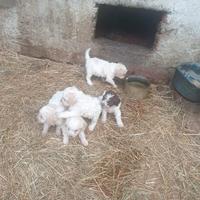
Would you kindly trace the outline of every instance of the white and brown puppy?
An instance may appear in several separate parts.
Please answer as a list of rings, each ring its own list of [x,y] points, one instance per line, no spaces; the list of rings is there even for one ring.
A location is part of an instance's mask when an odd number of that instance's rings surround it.
[[[49,101],[47,105],[43,106],[39,111],[39,113],[37,116],[38,121],[43,124],[43,128],[42,135],[44,136],[47,134],[48,130],[51,126],[56,126],[56,134],[59,135],[60,133],[62,123],[62,119],[61,119],[57,117],[57,113],[63,112],[65,109],[61,102],[61,99],[63,95],[63,91],[59,91],[55,93]]]
[[[103,95],[100,97],[101,101],[102,109],[102,122],[106,122],[107,118],[107,113],[114,113],[117,125],[119,126],[117,127],[124,127],[123,123],[121,119],[121,111],[120,109],[121,105],[121,101],[119,97],[116,93],[111,90],[107,91],[104,91]]]
[[[68,144],[69,140],[69,137],[74,137],[79,136],[81,143],[85,146],[89,145],[88,144],[88,141],[86,139],[85,134],[84,132],[87,126],[87,124],[83,118],[81,117],[71,117],[66,119],[65,123],[63,123],[62,128],[63,138],[63,142],[64,144]]]
[[[61,101],[62,103],[68,110],[64,112],[60,113],[59,113],[58,117],[61,118],[77,117],[80,116],[86,118],[91,119],[91,122],[89,126],[89,130],[92,131],[93,131],[96,125],[102,110],[101,107],[101,103],[98,97],[94,97],[86,94],[79,90],[75,87],[72,87],[65,90],[64,93],[63,97]]]
[[[99,77],[106,78],[106,82],[110,83],[112,85],[116,88],[117,87],[113,79],[115,78],[113,77],[117,77],[121,79],[122,79],[126,76],[127,70],[126,66],[120,63],[115,63],[109,62],[105,60],[94,57],[92,59],[89,54],[90,50],[90,48],[86,50],[85,55],[86,65],[85,63],[86,73],[86,80],[88,84],[89,85],[93,85],[91,78],[93,75]]]

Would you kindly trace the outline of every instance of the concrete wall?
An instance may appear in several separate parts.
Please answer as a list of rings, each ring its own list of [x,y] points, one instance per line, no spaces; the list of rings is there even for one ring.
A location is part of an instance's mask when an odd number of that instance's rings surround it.
[[[200,61],[200,4],[199,0],[135,0],[16,0],[16,4],[12,7],[6,8],[0,7],[0,44],[1,48],[8,48],[25,55],[43,58],[49,58],[58,61],[83,63],[83,53],[86,48],[93,47],[93,55],[104,57],[110,60],[118,61],[122,61],[129,65],[135,60],[130,60],[126,63],[126,57],[132,57],[132,51],[130,46],[126,53],[126,48],[125,44],[118,44],[116,48],[112,49],[112,44],[102,44],[93,39],[95,25],[96,21],[95,18],[97,11],[96,3],[109,3],[114,5],[118,4],[128,6],[150,8],[168,11],[169,13],[165,22],[163,22],[159,36],[159,41],[155,50],[148,52],[148,56],[142,59],[142,54],[139,60],[143,60],[142,64],[146,66],[151,65],[165,67],[175,66],[177,63],[187,61]],[[117,51],[108,58],[108,51]],[[124,55],[121,51],[125,52]]]

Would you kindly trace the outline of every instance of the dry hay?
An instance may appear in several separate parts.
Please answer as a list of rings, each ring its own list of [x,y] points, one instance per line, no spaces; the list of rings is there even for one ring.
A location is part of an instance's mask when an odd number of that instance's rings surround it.
[[[54,135],[55,130],[51,129],[47,137],[42,138],[40,133],[42,127],[36,122],[36,115],[40,107],[45,104],[56,90],[60,90],[70,85],[75,84],[86,92],[95,95],[101,94],[105,88],[111,89],[109,85],[96,81],[94,87],[88,87],[85,82],[83,67],[56,63],[46,60],[33,59],[6,52],[0,52],[0,90],[1,94],[0,109],[0,153],[1,157],[0,164],[0,199],[8,200],[21,199],[48,199],[57,200],[66,199],[70,200],[99,199],[127,200],[146,199],[199,199],[200,191],[199,135],[185,126],[187,111],[181,101],[175,101],[169,88],[165,87],[152,86],[152,92],[148,99],[140,101],[129,101],[120,89],[116,91],[121,95],[123,102],[122,110],[123,120],[126,127],[120,130],[116,127],[113,117],[109,116],[108,123],[104,124],[99,122],[94,133],[86,134],[90,145],[86,148],[81,146],[78,139],[72,139],[67,147],[63,145],[61,139]]]

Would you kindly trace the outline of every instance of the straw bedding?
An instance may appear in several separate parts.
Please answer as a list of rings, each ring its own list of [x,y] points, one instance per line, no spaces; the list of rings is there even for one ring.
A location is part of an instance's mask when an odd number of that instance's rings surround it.
[[[126,127],[121,129],[117,128],[113,116],[109,116],[108,122],[104,125],[99,121],[94,133],[87,133],[89,147],[83,147],[77,138],[71,140],[68,146],[63,145],[61,138],[56,137],[53,128],[49,132],[48,136],[43,138],[41,134],[42,127],[37,123],[36,116],[38,111],[57,90],[61,90],[68,86],[75,85],[87,93],[94,95],[99,95],[106,89],[112,89],[109,85],[96,80],[94,87],[88,87],[85,80],[83,67],[24,57],[10,52],[0,52],[0,91],[1,95],[0,108],[0,198],[5,200],[24,199],[80,200],[93,199],[97,200],[108,199],[118,200],[157,199],[199,199],[200,193],[200,166],[199,135],[186,126],[187,112],[183,101],[175,100],[170,89],[166,86],[160,86],[152,85],[152,90],[149,98],[139,101],[127,99],[122,89],[116,90],[122,99],[122,118]]]

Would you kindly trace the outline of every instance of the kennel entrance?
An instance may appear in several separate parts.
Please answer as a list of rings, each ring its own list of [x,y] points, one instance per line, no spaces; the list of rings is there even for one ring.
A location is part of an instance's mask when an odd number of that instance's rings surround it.
[[[116,41],[123,42],[131,44],[136,44],[150,48],[154,47],[156,43],[156,35],[159,30],[161,22],[166,15],[166,11],[159,11],[150,9],[140,8],[127,7],[116,5],[118,6],[103,4],[97,4],[96,6],[98,7],[97,18],[95,32],[95,38],[102,38],[102,37]]]

